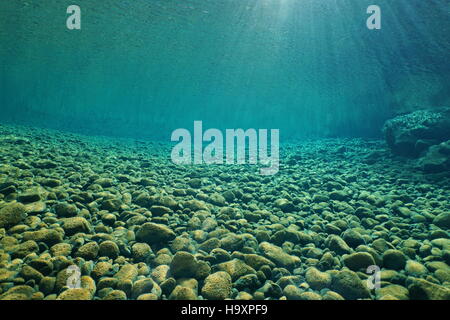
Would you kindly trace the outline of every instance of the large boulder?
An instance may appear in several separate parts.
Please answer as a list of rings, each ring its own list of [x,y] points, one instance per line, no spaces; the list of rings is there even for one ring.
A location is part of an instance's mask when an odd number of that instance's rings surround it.
[[[407,157],[416,158],[426,151],[431,146],[450,139],[450,106],[433,110],[420,110],[393,118],[387,121],[383,127],[383,131],[388,145],[394,154]]]
[[[426,173],[439,173],[447,171],[450,171],[450,139],[437,145],[431,146],[426,154],[418,160],[419,168],[422,169]]]

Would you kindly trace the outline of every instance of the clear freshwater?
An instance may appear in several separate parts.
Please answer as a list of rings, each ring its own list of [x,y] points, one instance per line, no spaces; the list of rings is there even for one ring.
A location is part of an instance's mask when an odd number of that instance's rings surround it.
[[[236,128],[280,128],[284,137],[323,136],[379,136],[381,124],[392,114],[392,96],[402,85],[427,86],[423,81],[406,82],[409,77],[423,74],[446,87],[433,103],[439,105],[448,100],[449,52],[449,5],[447,1],[422,1],[386,0],[376,1],[382,10],[382,30],[369,30],[366,26],[368,5],[376,4],[368,0],[273,0],[175,1],[171,0],[103,1],[80,1],[82,30],[67,30],[66,25],[66,10],[71,1],[1,1],[1,93],[2,117],[11,121],[99,134],[166,139],[174,129],[191,125],[194,120],[204,120],[209,127]]]
[[[438,0],[80,0],[4,0],[0,2],[0,299],[164,299],[298,299],[302,300],[367,299],[450,299],[450,111],[450,2]],[[209,128],[217,128],[225,143],[227,129],[276,130],[280,141],[267,140],[270,155],[278,154],[275,174],[261,175],[261,149],[257,163],[235,163],[239,151],[219,154],[219,159],[230,155],[232,163],[178,163],[173,159],[174,130],[186,128],[193,141],[182,155],[208,145],[201,135]],[[66,12],[71,4],[80,7],[80,29],[68,29],[75,11]],[[202,121],[203,129],[196,143],[194,121]],[[370,20],[376,12],[367,9],[376,4],[381,14]],[[367,22],[380,22],[380,28],[370,29]],[[243,156],[252,153],[249,138]]]

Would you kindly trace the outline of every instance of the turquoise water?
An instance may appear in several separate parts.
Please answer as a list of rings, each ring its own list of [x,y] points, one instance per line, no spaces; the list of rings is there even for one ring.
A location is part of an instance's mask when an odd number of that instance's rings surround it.
[[[382,123],[394,113],[398,100],[394,98],[399,88],[410,87],[407,97],[415,92],[432,86],[433,105],[442,105],[448,97],[449,53],[449,4],[445,1],[266,0],[182,1],[167,0],[107,1],[79,1],[81,12],[81,30],[66,29],[67,9],[72,1],[1,1],[0,46],[2,120],[89,133],[168,140],[173,129],[191,126],[194,120],[203,120],[206,127],[229,128],[280,128],[283,138],[337,136],[379,136]],[[366,27],[367,7],[376,3],[382,10],[382,30],[370,30]]]

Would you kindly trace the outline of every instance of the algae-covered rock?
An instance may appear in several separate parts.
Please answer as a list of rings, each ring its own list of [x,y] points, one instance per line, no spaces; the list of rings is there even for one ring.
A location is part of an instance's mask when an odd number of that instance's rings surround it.
[[[145,242],[151,245],[152,244],[161,243],[167,242],[175,238],[175,234],[170,228],[166,226],[161,224],[149,223],[145,223],[139,230],[136,235],[137,240],[140,241]]]
[[[204,284],[201,290],[201,293],[204,298],[214,300],[223,300],[229,298],[231,294],[232,284],[231,276],[227,273],[223,271],[219,271],[210,275],[205,279]]]
[[[416,276],[425,275],[428,271],[426,267],[422,264],[419,262],[412,260],[408,260],[406,263],[405,270],[408,274]]]
[[[298,265],[301,261],[299,257],[290,255],[288,253],[284,252],[282,248],[267,242],[262,242],[259,246],[259,248],[265,257],[271,260],[276,264],[288,268],[292,268]]]
[[[31,300],[33,295],[36,291],[31,287],[27,285],[18,285],[7,290],[4,294],[0,295],[0,300]]]
[[[144,262],[148,260],[153,254],[151,247],[146,243],[136,243],[132,246],[131,250],[134,261],[139,262]]]
[[[341,295],[346,299],[352,300],[356,299],[360,299],[369,298],[370,294],[368,288],[358,276],[355,272],[348,270],[342,270],[333,275],[332,279],[331,290],[335,291]]]
[[[274,206],[280,209],[284,212],[288,212],[294,210],[295,208],[295,207],[288,199],[284,199],[278,199],[274,202]]]
[[[62,227],[67,235],[73,235],[77,233],[89,233],[91,229],[91,225],[90,224],[85,218],[81,217],[71,217],[73,218],[69,218],[63,219],[63,223]]]
[[[180,251],[175,254],[170,265],[170,273],[176,278],[187,277],[185,278],[193,277],[196,275],[198,263],[196,258],[191,254],[187,252]]]
[[[99,247],[97,243],[95,242],[90,242],[80,247],[76,253],[76,256],[81,257],[87,260],[92,260],[96,258],[99,252]]]
[[[338,254],[342,254],[349,253],[352,251],[351,249],[345,241],[340,237],[336,235],[329,235],[325,241],[325,245],[331,250],[337,253]]]
[[[108,274],[112,268],[112,267],[111,263],[104,261],[99,261],[94,267],[91,273],[91,274],[94,279],[98,279]]]
[[[126,293],[120,290],[113,290],[111,291],[103,297],[103,300],[127,300],[127,296]]]
[[[38,283],[43,279],[44,275],[32,267],[28,266],[29,265],[24,265],[21,270],[20,275],[26,280],[31,280],[29,279],[35,280],[36,283]]]
[[[400,251],[399,250],[389,249],[383,255],[383,267],[396,270],[400,270],[404,268],[406,264],[406,256]]]
[[[146,278],[136,281],[133,285],[131,296],[132,299],[135,299],[142,294],[151,293],[152,290],[154,286],[154,283],[152,279]]]
[[[13,258],[23,258],[28,255],[32,253],[35,253],[39,251],[39,247],[37,243],[31,239],[20,244],[13,250],[12,255]]]
[[[118,245],[113,241],[106,240],[108,241],[103,241],[99,246],[99,252],[98,252],[100,256],[105,256],[114,259],[119,256],[120,252]]]
[[[316,267],[311,267],[306,271],[305,276],[306,282],[309,284],[311,288],[315,290],[319,290],[330,287],[332,279],[330,274],[323,272],[319,271]]]
[[[244,262],[248,265],[252,267],[253,269],[258,270],[263,266],[275,267],[275,263],[274,263],[270,260],[266,258],[256,254],[246,254],[244,257]]]
[[[120,281],[130,280],[134,281],[134,279],[138,276],[138,272],[137,268],[133,265],[132,264],[128,264],[123,266],[122,266],[120,270],[116,273],[114,277],[118,279]]]
[[[418,163],[419,167],[426,173],[437,173],[446,172],[450,171],[450,140],[437,145],[430,146],[427,152],[423,157],[419,159]]]
[[[343,260],[345,266],[354,271],[358,271],[362,269],[367,269],[368,266],[374,265],[376,264],[373,258],[369,253],[365,252],[358,252],[347,255],[344,255]]]
[[[391,119],[386,122],[383,129],[388,146],[391,148],[392,152],[398,155],[410,157],[417,157],[428,146],[417,142],[421,140],[429,141],[429,145],[436,144],[450,139],[450,108],[442,108],[433,110],[419,110],[403,115]]]
[[[41,229],[41,230],[29,232],[24,232],[23,235],[23,239],[26,240],[33,240],[39,242],[43,242],[47,244],[48,245],[52,245],[60,242],[64,239],[61,233],[53,229]]]
[[[54,256],[67,256],[71,254],[72,250],[72,245],[71,245],[68,243],[60,243],[53,245],[50,249],[50,253]]]
[[[445,287],[428,281],[423,279],[415,278],[411,278],[410,281],[411,282],[408,287],[409,295],[412,300],[450,300],[450,289]]]
[[[0,228],[4,228],[13,226],[21,222],[27,216],[26,213],[26,209],[24,205],[20,203],[12,203],[7,205],[0,209]]]
[[[302,300],[302,293],[305,293],[300,288],[294,285],[287,285],[283,290],[283,294],[290,300]]]
[[[75,288],[73,289],[68,289],[64,291],[58,296],[57,300],[91,300],[91,293],[88,289],[80,288]]]
[[[383,298],[387,296],[391,296],[394,297],[399,300],[408,300],[409,298],[409,293],[408,289],[402,286],[392,284],[394,285],[383,286],[375,291],[377,299],[384,300]]]
[[[240,277],[249,274],[255,274],[256,272],[254,269],[241,260],[237,259],[233,259],[233,260],[221,263],[215,266],[218,270],[227,272],[231,277],[233,281],[237,280]]]
[[[445,212],[440,214],[434,218],[433,223],[434,224],[444,229],[450,229],[450,212]]]
[[[60,204],[56,204],[54,208],[56,214],[60,217],[73,217],[77,215],[78,211],[77,207],[75,205],[66,203],[58,203]]]

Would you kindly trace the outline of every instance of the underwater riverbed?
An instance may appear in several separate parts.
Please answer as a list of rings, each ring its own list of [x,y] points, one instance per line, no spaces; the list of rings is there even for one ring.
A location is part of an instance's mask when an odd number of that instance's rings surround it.
[[[174,165],[170,159],[170,145],[157,142],[87,136],[38,128],[2,125],[0,133],[0,299],[70,299],[141,300],[172,299],[292,299],[315,300],[370,299],[450,299],[449,244],[448,233],[450,214],[450,177],[445,175],[425,175],[415,167],[392,156],[381,140],[353,139],[324,139],[281,144],[280,172],[272,176],[259,176],[256,166],[228,165]],[[372,290],[367,285],[369,266],[379,266],[380,287]]]

